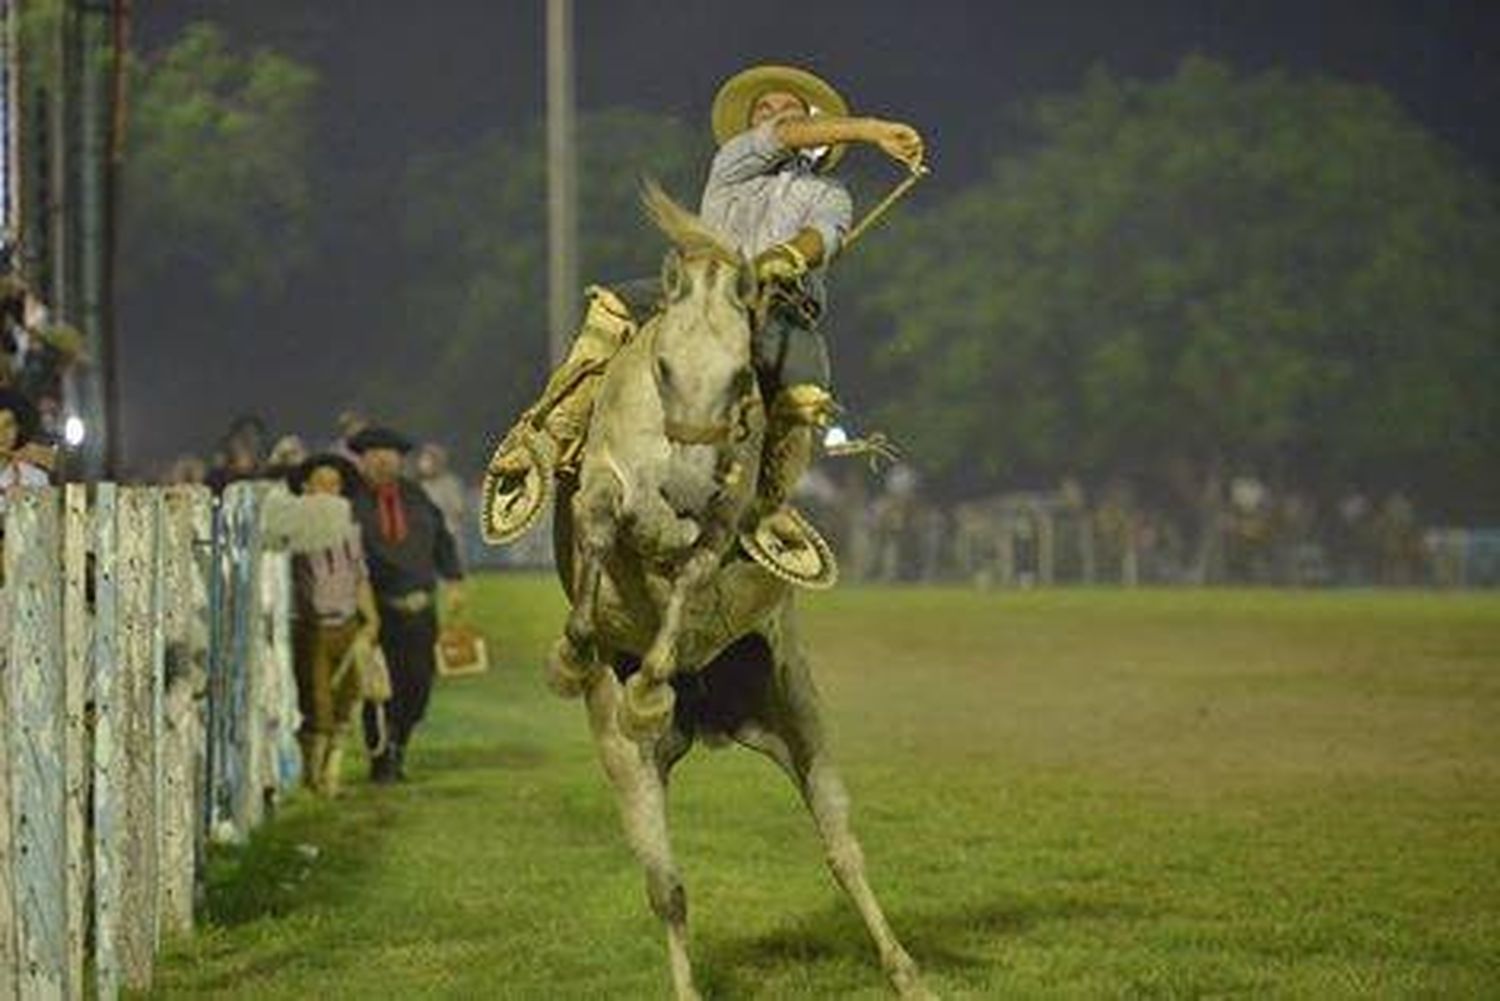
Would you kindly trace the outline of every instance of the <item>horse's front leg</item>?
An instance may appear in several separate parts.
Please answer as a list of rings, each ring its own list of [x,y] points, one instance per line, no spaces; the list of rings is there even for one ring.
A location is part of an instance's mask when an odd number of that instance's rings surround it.
[[[725,532],[710,531],[704,533],[679,569],[662,610],[661,621],[652,643],[643,657],[640,671],[630,677],[626,684],[620,720],[622,729],[637,740],[651,740],[663,735],[669,722],[676,697],[669,683],[677,669],[678,640],[681,633],[683,614],[688,598],[693,592],[709,583],[720,560]]]
[[[573,500],[574,522],[579,541],[574,580],[572,609],[547,665],[549,686],[560,695],[571,698],[583,693],[600,668],[595,641],[595,615],[605,562],[613,548],[618,534],[620,515],[620,492],[618,482],[610,475],[589,478]]]
[[[649,904],[665,927],[671,976],[678,1001],[697,1001],[699,995],[694,984],[687,939],[687,895],[670,847],[666,798],[666,767],[670,767],[648,747],[630,739],[620,731],[622,690],[612,671],[604,671],[585,697],[589,718],[602,764],[616,792],[621,817],[630,848],[645,869]]]

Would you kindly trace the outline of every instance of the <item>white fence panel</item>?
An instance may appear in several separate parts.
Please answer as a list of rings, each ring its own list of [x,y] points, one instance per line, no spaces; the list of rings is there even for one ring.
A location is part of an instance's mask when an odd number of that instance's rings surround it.
[[[107,484],[14,491],[6,498],[3,583],[0,587],[0,1001],[117,997],[122,989],[149,990],[162,937],[189,931],[209,833],[243,839],[294,777],[296,708],[289,635],[289,567],[286,555],[262,551],[259,518],[265,484],[236,484],[220,503],[202,488],[118,487]]]
[[[16,934],[17,996],[24,1001],[61,998],[68,995],[66,769],[60,766],[64,759],[65,690],[61,660],[61,576],[56,492],[49,488],[11,496],[8,503],[6,559],[6,589],[12,602],[5,688],[11,763],[11,816],[15,869],[13,885]]]

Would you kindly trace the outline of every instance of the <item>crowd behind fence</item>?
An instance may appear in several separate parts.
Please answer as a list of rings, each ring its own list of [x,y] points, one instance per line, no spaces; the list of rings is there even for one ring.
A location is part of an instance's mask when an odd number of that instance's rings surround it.
[[[1017,491],[953,503],[938,502],[917,488],[914,473],[896,466],[873,491],[861,469],[840,483],[816,469],[794,498],[834,546],[840,560],[841,578],[849,582],[942,583],[1005,588],[1057,585],[1167,585],[1500,587],[1500,529],[1425,525],[1411,503],[1398,492],[1373,499],[1352,490],[1336,501],[1314,502],[1304,493],[1274,491],[1249,477],[1202,490],[1192,504],[1147,504],[1116,481],[1091,498],[1073,481],[1050,491]],[[486,550],[478,541],[477,526],[464,525],[476,564],[498,567],[535,567],[551,565],[551,533],[542,525],[513,546]]]
[[[217,501],[205,487],[124,487],[106,483],[13,491],[5,518],[4,585],[0,590],[0,1000],[105,997],[149,987],[162,937],[190,930],[208,842],[243,840],[296,777],[296,702],[290,663],[288,559],[284,553],[263,551],[259,526],[264,484],[233,484]]]

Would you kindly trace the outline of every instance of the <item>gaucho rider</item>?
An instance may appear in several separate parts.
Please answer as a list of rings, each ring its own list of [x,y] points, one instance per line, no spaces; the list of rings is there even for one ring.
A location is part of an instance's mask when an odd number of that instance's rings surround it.
[[[913,168],[923,158],[923,140],[910,125],[875,118],[852,117],[842,96],[818,76],[798,68],[769,65],[750,68],[729,79],[719,90],[712,107],[712,128],[719,145],[702,196],[701,217],[753,261],[758,280],[771,297],[755,332],[753,353],[771,415],[760,498],[763,526],[781,537],[795,538],[796,529],[783,505],[812,458],[815,430],[826,426],[835,412],[827,348],[818,326],[826,301],[825,273],[851,225],[852,202],[844,186],[829,174],[853,141],[871,144]],[[504,439],[491,463],[487,492],[527,472],[538,460],[559,470],[576,464],[599,376],[605,364],[653,310],[656,282],[647,293],[642,283],[590,288],[584,322],[566,360],[552,375],[543,394]],[[495,517],[487,512],[485,532],[496,535]]]

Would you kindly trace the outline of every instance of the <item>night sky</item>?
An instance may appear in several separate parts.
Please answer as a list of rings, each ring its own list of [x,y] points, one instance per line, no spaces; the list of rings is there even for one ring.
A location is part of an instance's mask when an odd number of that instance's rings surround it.
[[[1426,125],[1493,173],[1500,168],[1500,4],[1494,0],[1302,0],[1165,0],[1128,4],[1095,0],[928,0],[924,3],[867,1],[575,0],[578,96],[582,109],[629,105],[705,122],[712,94],[723,77],[752,62],[777,61],[809,65],[840,86],[858,110],[910,121],[925,132],[936,175],[922,197],[931,199],[982,172],[1003,139],[999,124],[1009,104],[1074,87],[1094,64],[1131,77],[1162,78],[1189,52],[1221,59],[1245,72],[1280,66],[1297,73],[1317,72],[1384,87]],[[188,22],[210,19],[224,27],[236,47],[270,46],[311,64],[322,74],[316,172],[327,255],[335,260],[254,338],[204,335],[193,344],[161,343],[143,317],[126,317],[122,340],[127,453],[135,465],[209,445],[213,431],[241,410],[259,410],[279,429],[322,435],[337,408],[351,402],[361,366],[379,366],[379,348],[361,337],[377,304],[366,290],[401,279],[395,209],[379,192],[393,190],[411,155],[462,147],[488,131],[519,127],[540,117],[544,103],[543,0],[321,0],[203,0],[172,2],[136,3],[135,42],[148,52],[164,45]]]

